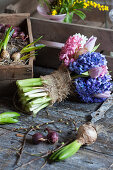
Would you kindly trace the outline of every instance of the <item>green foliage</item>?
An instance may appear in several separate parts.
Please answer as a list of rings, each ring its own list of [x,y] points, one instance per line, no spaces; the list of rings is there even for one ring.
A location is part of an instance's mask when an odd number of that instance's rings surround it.
[[[3,49],[6,50],[7,45],[10,39],[14,32],[14,29],[12,29],[12,26],[6,30],[3,42]]]
[[[50,156],[49,160],[54,161],[61,161],[66,159],[70,157],[76,153],[79,149],[81,146],[81,145],[76,139],[75,141],[63,147],[55,152]]]
[[[37,55],[37,52],[31,53],[28,52],[34,52],[32,51],[38,50],[46,46],[43,44],[38,44],[34,46],[31,46],[34,44],[39,41],[42,37],[43,36],[40,37],[34,41],[23,48],[20,52],[20,54],[24,54],[24,56],[20,58],[22,59],[20,60],[24,60],[29,58],[35,55]]]
[[[51,15],[51,14],[54,15],[66,14],[66,16],[64,20],[64,22],[66,22],[71,23],[72,21],[73,15],[75,14],[79,16],[82,20],[84,20],[86,16],[83,11],[80,10],[85,10],[85,11],[91,7],[89,6],[86,8],[84,8],[84,1],[78,0],[56,0],[52,1],[44,0],[39,0],[40,4],[42,5],[46,4],[46,5],[49,9],[49,10],[48,14]],[[53,11],[55,11],[55,14],[53,14]],[[90,1],[92,0],[88,0]]]
[[[19,113],[15,112],[3,112],[5,113],[1,113],[0,116],[0,124],[4,124],[13,123],[17,123],[18,121],[18,119],[17,118],[21,115]]]

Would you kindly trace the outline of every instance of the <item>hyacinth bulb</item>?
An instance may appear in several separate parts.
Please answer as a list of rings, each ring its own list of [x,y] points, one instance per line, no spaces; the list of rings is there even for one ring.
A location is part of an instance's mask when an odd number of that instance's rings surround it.
[[[42,142],[46,140],[42,134],[37,132],[38,133],[36,133],[32,136],[32,140],[33,144],[40,144],[38,143]]]
[[[58,142],[58,136],[57,132],[54,131],[47,128],[46,129],[48,132],[47,139],[50,143],[54,143]]]

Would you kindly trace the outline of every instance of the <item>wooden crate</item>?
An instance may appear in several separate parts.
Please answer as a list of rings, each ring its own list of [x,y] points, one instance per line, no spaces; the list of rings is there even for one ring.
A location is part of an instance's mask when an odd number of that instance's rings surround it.
[[[20,79],[31,78],[33,75],[33,58],[30,58],[29,61],[30,62],[26,65],[6,65],[0,66],[0,96],[3,96],[10,95],[14,94],[16,85],[15,84],[16,80]],[[19,26],[24,28],[26,34],[27,33],[29,37],[29,40],[30,44],[33,40],[32,33],[31,24],[29,16],[30,16],[29,13],[23,13],[19,14],[0,14],[0,23],[3,24],[9,24],[13,26]]]
[[[100,43],[100,47],[98,49],[99,53],[101,50],[107,57],[109,70],[112,71],[110,74],[113,76],[113,57],[110,56],[111,52],[113,52],[113,31],[112,29],[102,28],[94,26],[89,26],[85,25],[75,24],[59,23],[55,21],[48,20],[31,17],[31,21],[32,27],[33,37],[35,38],[42,35],[43,36],[43,40],[41,42],[46,44],[47,46],[46,48],[42,49],[39,53],[36,63],[37,66],[47,67],[58,68],[59,64],[60,64],[59,59],[59,55],[61,48],[69,36],[74,34],[76,33],[80,33],[85,35],[89,37],[92,36],[92,35],[97,37],[97,40],[96,45]]]

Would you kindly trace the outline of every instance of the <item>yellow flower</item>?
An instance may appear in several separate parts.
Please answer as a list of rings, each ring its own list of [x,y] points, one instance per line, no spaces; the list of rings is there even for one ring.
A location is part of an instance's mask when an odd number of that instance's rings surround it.
[[[102,6],[99,4],[97,4],[97,7],[100,8]]]
[[[97,7],[97,3],[94,2],[93,7],[96,8]]]
[[[75,1],[72,6],[73,8],[76,3]]]
[[[89,5],[86,3],[85,2],[83,8],[87,8]]]
[[[56,15],[57,13],[58,12],[54,9],[52,12],[52,15]]]
[[[108,11],[109,11],[109,7],[107,6],[105,6],[105,10]]]
[[[61,5],[61,0],[59,0],[58,3],[58,5]]]
[[[94,4],[91,0],[89,4],[92,6],[94,5]]]

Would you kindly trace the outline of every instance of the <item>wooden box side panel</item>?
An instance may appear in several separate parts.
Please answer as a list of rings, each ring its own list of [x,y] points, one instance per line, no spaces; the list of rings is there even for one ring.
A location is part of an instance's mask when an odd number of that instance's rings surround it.
[[[9,24],[13,26],[17,26],[21,24],[24,20],[28,18],[30,15],[29,13],[25,13],[15,14],[8,14],[2,13],[4,14],[0,14],[0,23],[5,24]]]
[[[8,66],[4,66],[0,67],[0,72],[3,74],[0,75],[0,79],[1,81],[8,80],[14,80],[27,78],[31,77],[32,69],[32,67],[28,65],[24,66],[20,66],[22,67],[18,66],[10,66],[10,69]]]
[[[87,26],[85,25],[75,24],[59,23],[54,21],[50,21],[46,20],[38,19],[31,17],[32,29],[33,33],[33,37],[35,38],[42,35],[44,40],[46,40],[55,42],[64,43],[70,35],[72,35],[76,33],[80,33],[85,35],[89,37],[93,36],[98,37],[97,42],[95,43],[99,44],[99,43],[101,44],[99,48],[100,51],[103,50],[108,52],[113,51],[113,30],[111,29],[107,29],[96,27]]]

